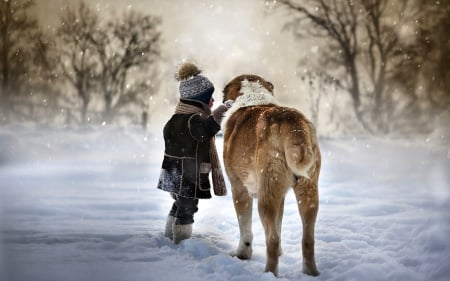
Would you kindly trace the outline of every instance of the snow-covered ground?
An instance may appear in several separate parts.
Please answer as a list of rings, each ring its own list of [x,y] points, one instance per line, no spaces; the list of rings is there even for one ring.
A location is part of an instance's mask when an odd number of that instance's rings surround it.
[[[254,255],[251,260],[242,261],[229,255],[238,243],[238,228],[230,195],[201,201],[192,239],[175,246],[162,235],[166,217],[172,202],[168,194],[156,189],[163,149],[160,130],[145,134],[140,128],[122,129],[103,127],[98,128],[61,130],[9,127],[0,129],[0,280],[7,281],[60,281],[209,280],[277,280],[272,274],[264,273],[265,259],[264,235],[254,207]],[[301,274],[301,226],[296,203],[292,191],[287,196],[282,236],[283,255],[280,259],[279,280],[450,280],[450,152],[448,146],[436,146],[420,140],[350,138],[320,139],[323,161],[320,183],[320,205],[316,231],[316,261],[321,274],[318,278]],[[221,138],[216,141],[221,148]]]

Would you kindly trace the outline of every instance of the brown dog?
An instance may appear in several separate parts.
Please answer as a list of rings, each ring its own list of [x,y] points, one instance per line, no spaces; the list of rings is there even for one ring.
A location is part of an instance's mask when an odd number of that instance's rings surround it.
[[[224,100],[234,100],[234,104],[226,114],[224,121],[224,162],[226,171],[232,186],[232,193],[234,204],[238,219],[240,232],[240,241],[235,255],[241,259],[250,259],[252,254],[252,209],[253,197],[258,197],[258,210],[265,232],[267,258],[265,271],[278,275],[278,259],[281,254],[280,235],[284,205],[284,199],[289,187],[293,187],[296,197],[303,226],[302,250],[303,254],[303,273],[315,276],[319,275],[315,262],[314,251],[314,230],[318,207],[318,183],[321,161],[319,148],[314,126],[296,109],[278,106],[273,96],[273,85],[259,76],[253,75],[241,75],[230,81],[224,89]]]

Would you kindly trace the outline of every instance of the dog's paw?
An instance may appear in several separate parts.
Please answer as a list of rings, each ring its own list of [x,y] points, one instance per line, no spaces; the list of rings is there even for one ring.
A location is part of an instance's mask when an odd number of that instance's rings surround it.
[[[316,266],[315,263],[312,263],[304,262],[302,272],[305,274],[313,276],[319,276],[320,274],[320,272],[318,271]]]
[[[237,250],[232,252],[231,255],[231,256],[236,257],[240,258],[238,259],[246,260],[251,258],[252,254],[252,247],[250,243],[246,243],[245,245],[241,246],[239,246]]]
[[[236,257],[242,260],[246,260],[251,259],[251,252],[250,254],[246,253],[239,252],[237,251],[233,251],[231,254],[232,257]]]

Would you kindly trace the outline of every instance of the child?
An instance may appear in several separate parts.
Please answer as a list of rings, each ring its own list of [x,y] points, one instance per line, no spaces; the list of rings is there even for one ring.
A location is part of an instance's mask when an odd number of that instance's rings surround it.
[[[220,124],[223,114],[227,109],[226,105],[221,105],[212,112],[214,85],[205,77],[200,75],[201,71],[193,63],[184,63],[179,69],[175,77],[179,82],[180,100],[175,109],[175,113],[167,123],[164,128],[165,153],[158,185],[159,189],[169,192],[175,201],[168,216],[165,229],[165,236],[170,238],[176,244],[185,239],[191,238],[194,215],[198,210],[199,199],[207,199],[211,198],[209,174],[212,169],[211,160],[217,159],[217,154],[214,143],[214,137],[220,129]],[[215,173],[220,172],[220,168],[213,168]]]

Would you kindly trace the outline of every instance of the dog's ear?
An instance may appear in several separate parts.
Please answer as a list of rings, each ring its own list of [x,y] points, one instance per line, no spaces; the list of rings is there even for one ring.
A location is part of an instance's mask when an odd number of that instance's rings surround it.
[[[259,83],[265,88],[273,95],[274,95],[273,91],[274,89],[274,85],[270,82],[264,79],[260,80],[259,79]]]
[[[271,82],[267,81],[268,85],[270,87],[270,91],[272,92],[273,95],[274,86]]]
[[[241,81],[240,76],[239,76],[228,82],[223,91],[223,102],[227,101],[228,100],[235,100],[240,94],[241,96],[240,89],[241,85]]]
[[[222,103],[223,103],[228,100],[229,100],[228,98],[228,94],[227,94],[229,90],[229,84],[230,86],[229,82],[224,88],[222,92],[223,92],[223,99]]]
[[[253,75],[253,74],[251,75],[245,75],[245,79],[246,79],[249,81],[257,82],[262,86],[267,89],[267,90],[273,94],[274,86],[273,84],[262,77],[257,75]]]

